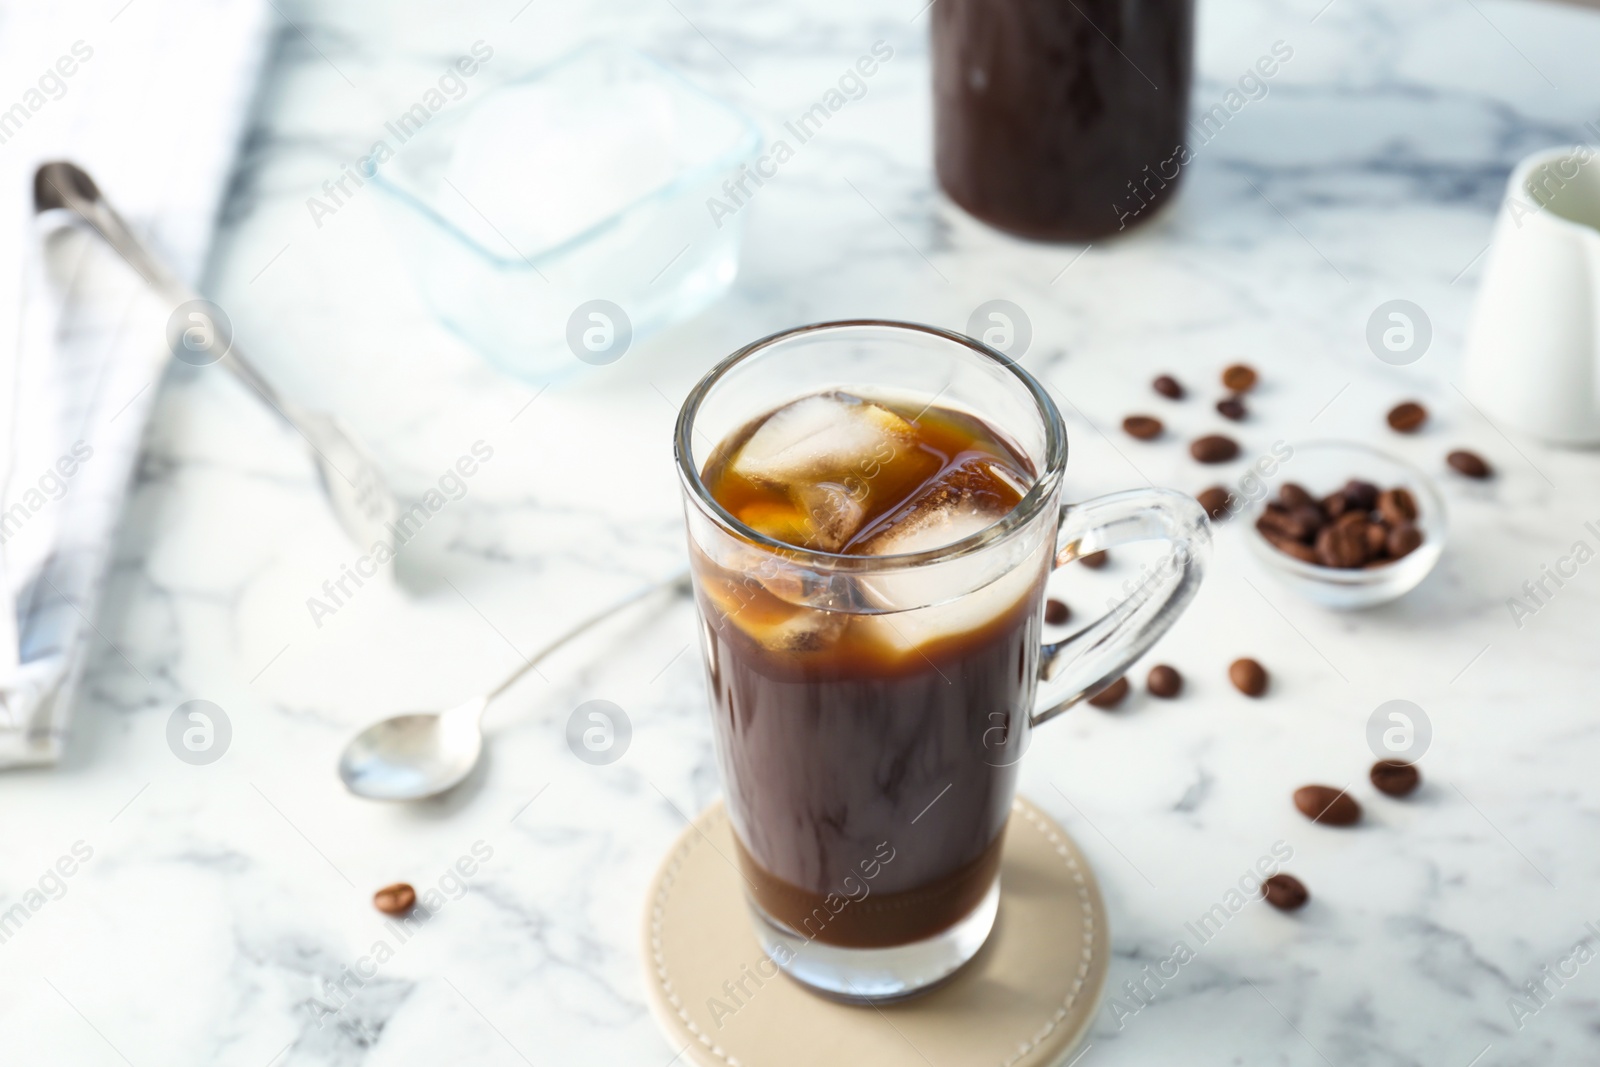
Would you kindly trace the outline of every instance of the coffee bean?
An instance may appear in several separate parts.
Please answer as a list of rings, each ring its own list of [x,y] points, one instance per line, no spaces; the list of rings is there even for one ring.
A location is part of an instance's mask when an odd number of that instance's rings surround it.
[[[1328,519],[1337,519],[1350,510],[1350,505],[1342,490],[1325,496],[1319,503]]]
[[[1492,472],[1490,466],[1482,457],[1473,452],[1465,450],[1457,450],[1449,453],[1447,457],[1447,462],[1449,466],[1462,475],[1476,479],[1484,479],[1490,477]]]
[[[1044,613],[1045,622],[1052,625],[1061,625],[1068,621],[1071,614],[1069,606],[1059,599],[1050,598],[1046,601]]]
[[[1214,520],[1220,520],[1229,514],[1228,504],[1230,497],[1229,491],[1220,486],[1213,486],[1203,490],[1197,495],[1197,499],[1205,510],[1210,518]]]
[[[1241,421],[1247,417],[1248,411],[1241,399],[1236,396],[1226,398],[1217,402],[1216,409],[1223,416],[1233,421]]]
[[[1239,691],[1248,696],[1257,697],[1263,694],[1267,687],[1268,681],[1267,673],[1260,663],[1250,658],[1241,658],[1234,661],[1229,668],[1229,679]]]
[[[1419,403],[1407,400],[1391,409],[1387,416],[1388,425],[1398,433],[1415,433],[1428,419],[1428,411]]]
[[[1258,520],[1257,528],[1269,543],[1282,552],[1306,563],[1321,565],[1320,558],[1311,546],[1277,531],[1263,528]]]
[[[1183,682],[1181,674],[1174,668],[1167,665],[1157,665],[1151,669],[1147,677],[1147,688],[1152,695],[1164,699],[1175,698],[1181,691]]]
[[[1387,759],[1376,762],[1370,770],[1370,778],[1375,788],[1388,795],[1398,797],[1408,795],[1420,785],[1420,774],[1414,764],[1398,760]]]
[[[1323,785],[1306,785],[1295,791],[1293,797],[1295,805],[1305,816],[1313,821],[1333,826],[1349,826],[1360,820],[1361,808],[1357,801],[1342,791]]]
[[[1226,368],[1222,373],[1221,379],[1224,387],[1236,394],[1248,392],[1256,384],[1258,377],[1256,371],[1247,365],[1241,364],[1235,364]]]
[[[1418,511],[1415,499],[1411,493],[1404,488],[1398,487],[1380,492],[1377,502],[1377,509],[1386,523],[1395,526],[1413,522],[1417,517]]]
[[[1372,483],[1352,478],[1346,484],[1342,491],[1351,510],[1369,512],[1375,509],[1380,491],[1378,487]]]
[[[1380,523],[1368,523],[1364,530],[1367,541],[1367,552],[1369,561],[1379,559],[1387,553],[1387,543],[1388,529]]]
[[[1326,519],[1319,506],[1313,504],[1290,509],[1289,518],[1298,534],[1297,539],[1308,543],[1314,540],[1316,533],[1326,523]]]
[[[1157,393],[1170,399],[1179,400],[1183,398],[1185,394],[1183,387],[1176,379],[1169,375],[1161,375],[1152,381],[1152,386]]]
[[[1130,688],[1130,684],[1125,677],[1120,677],[1088,699],[1088,703],[1096,707],[1108,709],[1117,706],[1126,696]]]
[[[1315,549],[1320,563],[1325,566],[1340,568],[1358,568],[1368,560],[1369,552],[1366,530],[1367,521],[1358,514],[1350,513],[1334,523],[1321,529],[1316,536]],[[1343,518],[1354,520],[1346,523]]]
[[[1301,882],[1292,876],[1280,873],[1265,880],[1262,885],[1264,899],[1272,906],[1284,911],[1290,911],[1302,907],[1309,899],[1309,892]]]
[[[1423,543],[1424,537],[1421,531],[1413,525],[1406,524],[1393,527],[1388,533],[1386,546],[1388,556],[1392,559],[1399,559],[1409,554]]]
[[[1258,529],[1271,530],[1292,540],[1304,543],[1310,543],[1324,522],[1322,512],[1313,506],[1290,509],[1276,503],[1270,503],[1263,511],[1258,523]]]
[[[1268,502],[1257,521],[1257,529],[1264,533],[1273,532],[1298,540],[1298,536],[1293,530],[1290,510],[1283,505],[1275,502]]]
[[[1233,459],[1239,454],[1239,445],[1232,438],[1222,435],[1208,435],[1195,440],[1190,447],[1191,456],[1200,463],[1211,464],[1225,462]]]
[[[1139,440],[1152,440],[1163,432],[1163,425],[1160,420],[1150,416],[1140,415],[1130,415],[1123,420],[1123,428],[1125,432]]]
[[[411,885],[401,882],[384,887],[376,892],[373,899],[375,907],[383,913],[393,916],[401,916],[409,913],[416,903],[416,892]]]
[[[1078,562],[1092,569],[1102,569],[1109,561],[1108,551],[1102,550],[1087,554],[1079,558]]]
[[[1320,506],[1317,501],[1310,493],[1297,483],[1287,482],[1280,487],[1278,495],[1279,502],[1291,509],[1307,506]]]

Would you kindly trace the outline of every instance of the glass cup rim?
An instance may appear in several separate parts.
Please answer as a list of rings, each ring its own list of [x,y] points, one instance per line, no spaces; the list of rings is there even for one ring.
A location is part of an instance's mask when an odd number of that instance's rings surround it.
[[[976,553],[1024,528],[1054,499],[1064,473],[1067,456],[1066,432],[1060,412],[1040,382],[1009,357],[975,339],[953,331],[914,322],[870,318],[826,321],[784,329],[749,343],[723,359],[703,377],[685,399],[678,416],[674,436],[675,460],[683,487],[701,510],[727,533],[795,563],[835,571],[894,571],[956,559]],[[958,541],[918,552],[869,556],[852,555],[805,548],[778,541],[740,522],[713,498],[693,460],[691,433],[700,407],[717,383],[739,364],[781,343],[809,335],[856,328],[915,333],[950,343],[990,361],[1011,374],[1030,395],[1045,425],[1044,468],[1019,503],[998,521]]]

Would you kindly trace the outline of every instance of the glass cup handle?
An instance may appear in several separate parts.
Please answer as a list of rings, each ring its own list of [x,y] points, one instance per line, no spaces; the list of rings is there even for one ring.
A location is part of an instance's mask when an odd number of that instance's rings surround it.
[[[1169,542],[1171,550],[1154,566],[1142,571],[1128,597],[1087,628],[1061,641],[1044,646],[1040,666],[1040,683],[1032,722],[1035,726],[1061,713],[1120,676],[1170,628],[1196,594],[1202,580],[1211,544],[1210,522],[1196,499],[1172,489],[1143,489],[1116,493],[1062,507],[1054,568],[1088,554],[1134,542],[1156,540]]]

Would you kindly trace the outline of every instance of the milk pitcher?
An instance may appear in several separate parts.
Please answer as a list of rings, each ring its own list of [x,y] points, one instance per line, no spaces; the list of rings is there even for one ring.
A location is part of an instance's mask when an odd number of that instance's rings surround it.
[[[1489,257],[1469,328],[1465,361],[1466,393],[1492,420],[1556,444],[1589,445],[1600,443],[1600,148],[1582,145],[1544,151],[1522,160],[1512,172],[1494,230]]]

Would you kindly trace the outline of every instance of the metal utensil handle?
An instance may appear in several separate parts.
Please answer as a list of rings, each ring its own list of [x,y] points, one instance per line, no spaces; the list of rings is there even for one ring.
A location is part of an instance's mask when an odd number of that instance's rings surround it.
[[[485,706],[507,690],[540,662],[571,641],[592,629],[627,607],[656,593],[670,589],[688,590],[689,571],[685,568],[659,581],[647,585],[613,603],[564,632],[528,657],[522,665],[483,698]]]
[[[51,182],[63,203],[88,224],[153,288],[176,305],[203,298],[183,283],[150,251],[103,195],[90,199],[71,186]],[[236,346],[214,329],[208,331],[204,350],[215,354],[219,362],[257,392],[288,422],[297,423],[297,413],[243,356]]]

